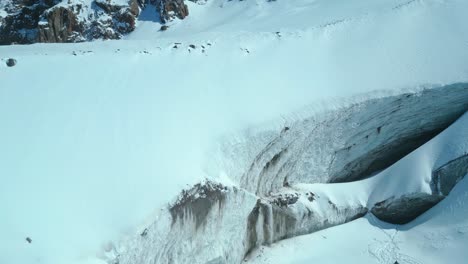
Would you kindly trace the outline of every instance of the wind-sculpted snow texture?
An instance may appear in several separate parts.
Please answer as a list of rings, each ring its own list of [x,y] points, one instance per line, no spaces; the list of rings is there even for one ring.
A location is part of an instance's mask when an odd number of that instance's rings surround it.
[[[114,254],[118,257],[112,260],[121,264],[152,263],[239,263],[246,259],[259,247],[272,244],[284,239],[311,233],[348,222],[366,215],[370,204],[374,215],[384,221],[397,224],[404,224],[414,219],[441,201],[468,172],[466,154],[452,159],[433,170],[431,183],[420,181],[425,175],[416,175],[414,185],[408,184],[390,193],[383,181],[402,181],[401,175],[395,175],[395,171],[411,161],[395,162],[431,139],[438,133],[450,125],[468,110],[468,84],[456,84],[443,87],[424,90],[418,93],[373,99],[332,112],[320,117],[309,118],[283,128],[279,135],[257,154],[238,184],[229,186],[211,181],[206,181],[182,192],[178,198],[163,211],[158,219],[137,237],[124,243]],[[356,190],[349,186],[356,183],[325,184],[319,189],[310,183],[333,181],[337,166],[344,170],[352,165],[356,170],[357,179],[365,178]],[[349,192],[351,199],[335,199],[336,193]],[[369,167],[383,171],[374,177],[366,178],[371,174]],[[407,157],[418,156],[417,151]],[[321,191],[327,188],[331,188],[329,193]],[[300,188],[299,183],[309,183]],[[322,172],[316,168],[326,168]]]

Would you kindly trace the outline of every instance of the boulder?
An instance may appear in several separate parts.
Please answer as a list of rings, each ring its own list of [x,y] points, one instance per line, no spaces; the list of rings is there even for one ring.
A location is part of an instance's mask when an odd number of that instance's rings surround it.
[[[6,60],[6,64],[8,67],[12,67],[16,65],[17,63],[16,59],[10,58]]]

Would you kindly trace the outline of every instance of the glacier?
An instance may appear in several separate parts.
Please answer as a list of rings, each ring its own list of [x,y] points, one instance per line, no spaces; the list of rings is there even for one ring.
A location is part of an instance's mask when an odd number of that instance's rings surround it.
[[[116,40],[75,43],[0,46],[0,180],[0,263],[102,264],[107,263],[282,263],[465,263],[467,239],[466,179],[468,76],[468,26],[465,21],[468,2],[461,0],[386,0],[382,1],[294,0],[253,0],[239,1],[209,0],[202,3],[186,2],[191,14],[182,20],[174,19],[163,32],[157,18],[140,16],[133,31]],[[5,64],[11,57],[17,62],[13,68]]]

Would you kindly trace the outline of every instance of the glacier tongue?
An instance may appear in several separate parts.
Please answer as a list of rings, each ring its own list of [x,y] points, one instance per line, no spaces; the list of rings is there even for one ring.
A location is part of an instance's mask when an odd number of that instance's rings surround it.
[[[465,156],[455,157],[438,167],[433,166],[431,183],[424,181],[426,175],[422,173],[413,177],[414,182],[398,189],[391,189],[404,178],[394,172],[409,162],[404,156],[415,149],[407,158],[417,157],[419,149],[432,147],[436,134],[450,126],[449,130],[457,129],[450,125],[468,110],[468,84],[460,83],[437,88],[427,89],[415,94],[406,94],[370,100],[318,116],[310,117],[287,126],[263,148],[253,145],[244,146],[261,149],[241,177],[233,177],[230,184],[207,180],[183,191],[176,200],[161,212],[157,220],[136,237],[124,242],[116,249],[117,258],[110,260],[122,264],[155,263],[239,263],[246,259],[260,246],[269,245],[284,239],[315,232],[330,227],[342,224],[364,216],[370,207],[373,214],[385,221],[402,224],[412,220],[442,200],[467,172]],[[325,184],[337,181],[355,181],[341,184]],[[381,173],[369,178],[372,172],[384,169]],[[226,153],[226,157],[233,157],[232,153]],[[350,195],[345,200],[340,195]],[[383,183],[393,181],[393,185]]]

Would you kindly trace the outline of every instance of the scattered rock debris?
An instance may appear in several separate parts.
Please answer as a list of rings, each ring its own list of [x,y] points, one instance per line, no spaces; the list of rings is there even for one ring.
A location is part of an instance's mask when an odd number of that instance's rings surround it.
[[[145,237],[146,236],[148,232],[148,228],[145,228],[140,235],[140,236]]]

